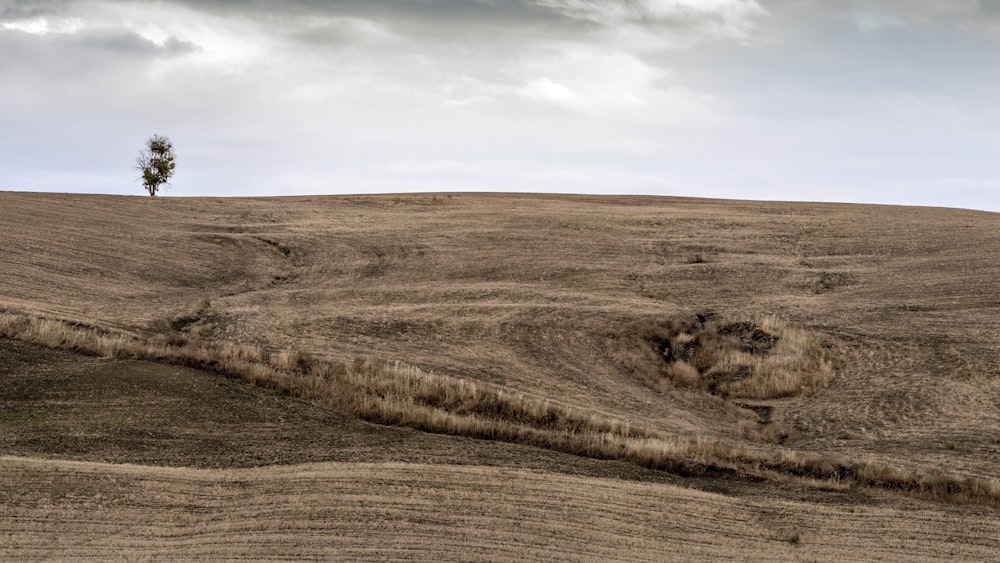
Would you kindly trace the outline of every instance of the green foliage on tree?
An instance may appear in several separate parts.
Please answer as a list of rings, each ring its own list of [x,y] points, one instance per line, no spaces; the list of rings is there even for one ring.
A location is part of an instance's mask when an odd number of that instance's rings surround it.
[[[170,177],[174,172],[176,161],[172,143],[168,138],[158,135],[154,135],[147,139],[145,147],[138,154],[136,160],[136,169],[140,174],[140,179],[151,197],[156,195],[161,186],[167,185]]]

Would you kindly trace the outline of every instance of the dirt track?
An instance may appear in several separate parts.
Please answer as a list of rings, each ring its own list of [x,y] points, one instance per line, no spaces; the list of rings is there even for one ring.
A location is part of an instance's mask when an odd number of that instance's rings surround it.
[[[665,485],[491,467],[382,463],[333,463],[236,470],[198,470],[0,458],[0,480],[19,483],[18,488],[0,487],[0,557],[61,557],[69,554],[90,559],[272,559],[486,561],[714,561],[732,559],[747,561],[794,561],[897,560],[902,561],[991,560],[1000,549],[995,514],[918,506],[890,508],[843,505],[836,506],[729,497]]]

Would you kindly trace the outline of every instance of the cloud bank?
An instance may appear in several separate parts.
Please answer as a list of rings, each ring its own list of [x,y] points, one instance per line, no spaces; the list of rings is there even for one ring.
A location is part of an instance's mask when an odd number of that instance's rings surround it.
[[[129,163],[145,137],[156,132],[172,138],[180,156],[172,195],[215,195],[473,190],[650,193],[762,199],[799,199],[927,204],[1000,209],[997,186],[1000,158],[1000,2],[691,0],[428,0],[171,1],[157,2],[64,0],[44,2],[0,1],[0,84],[0,189],[139,193]]]

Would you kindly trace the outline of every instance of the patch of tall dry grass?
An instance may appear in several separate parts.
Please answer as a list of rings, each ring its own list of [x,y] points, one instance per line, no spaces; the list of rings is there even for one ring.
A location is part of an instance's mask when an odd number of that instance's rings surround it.
[[[998,481],[950,475],[937,470],[917,472],[866,462],[851,463],[815,455],[803,455],[785,448],[751,449],[733,442],[705,437],[683,437],[634,427],[626,421],[601,418],[523,394],[467,380],[430,373],[405,363],[360,359],[349,365],[325,360],[300,350],[285,350],[269,353],[257,347],[223,342],[209,342],[159,335],[145,340],[129,335],[15,313],[0,312],[0,336],[60,349],[107,357],[149,360],[206,369],[294,395],[320,405],[373,422],[414,427],[426,431],[519,443],[592,458],[623,460],[645,467],[689,475],[729,474],[765,478],[776,475],[802,477],[845,486],[858,486],[900,491],[938,500],[1000,507],[1000,485]],[[806,349],[793,332],[781,332],[794,350]]]
[[[752,399],[770,399],[796,395],[826,384],[834,375],[832,356],[817,336],[803,329],[791,326],[773,317],[763,317],[747,321],[727,321],[693,315],[668,319],[649,319],[631,324],[612,334],[612,351],[620,361],[634,372],[655,383],[667,381],[679,387],[699,389],[725,397]]]

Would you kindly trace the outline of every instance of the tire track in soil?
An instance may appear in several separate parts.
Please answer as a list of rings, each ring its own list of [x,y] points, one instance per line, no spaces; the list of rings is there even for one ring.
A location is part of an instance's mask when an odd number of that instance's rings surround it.
[[[584,561],[704,561],[737,558],[748,561],[832,561],[864,559],[893,561],[988,560],[1000,550],[994,515],[986,511],[963,511],[960,520],[952,508],[932,505],[858,506],[813,504],[772,499],[731,497],[673,486],[496,467],[386,463],[327,463],[243,469],[188,469],[18,458],[0,456],[0,555],[3,559],[74,556],[90,559],[120,558],[224,559],[271,558],[365,560],[406,559],[449,561],[567,560]]]

